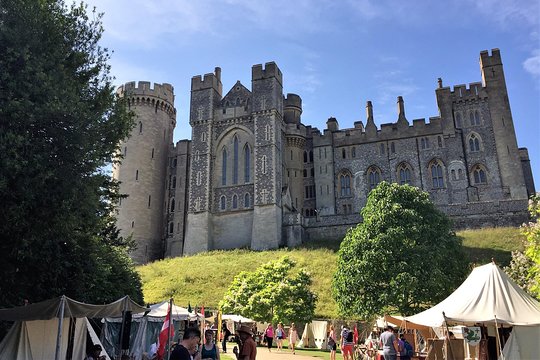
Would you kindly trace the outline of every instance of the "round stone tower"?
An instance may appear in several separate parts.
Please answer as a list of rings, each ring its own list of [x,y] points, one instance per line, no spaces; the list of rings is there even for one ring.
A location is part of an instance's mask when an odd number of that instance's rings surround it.
[[[166,172],[169,155],[169,148],[173,140],[173,131],[176,124],[176,110],[174,106],[174,90],[170,84],[155,84],[151,89],[151,82],[130,82],[118,88],[118,95],[128,98],[129,109],[135,113],[135,125],[128,139],[121,143],[123,158],[120,165],[113,167],[113,177],[121,182],[120,193],[129,195],[120,203],[116,226],[120,229],[122,237],[132,235],[138,247],[131,255],[135,262],[141,264],[163,257],[163,248],[167,208],[170,204],[165,203]]]
[[[301,124],[300,119],[302,111],[302,104],[300,96],[293,94],[288,94],[284,101],[285,138],[286,139],[285,152],[283,155],[286,172],[287,183],[289,187],[292,204],[297,211],[302,211],[304,200],[304,151],[306,142],[305,131],[305,127]]]

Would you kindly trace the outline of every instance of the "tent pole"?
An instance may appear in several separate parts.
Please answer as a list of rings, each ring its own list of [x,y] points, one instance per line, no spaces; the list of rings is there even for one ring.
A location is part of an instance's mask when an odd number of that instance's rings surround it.
[[[60,301],[59,318],[58,329],[56,346],[55,353],[55,360],[60,360],[61,344],[62,331],[63,327],[63,322],[65,306],[65,297],[66,296],[62,295]]]
[[[449,336],[449,330],[447,322],[447,319],[445,315],[445,312],[442,312],[442,316],[443,315],[446,332],[445,341],[445,349],[446,347],[445,356],[447,360],[450,360],[449,353],[451,354],[451,359],[454,360],[454,356],[452,348],[451,343]]]
[[[504,360],[504,356],[502,353],[501,340],[500,342],[498,327],[497,318],[495,314],[494,317],[496,329],[496,341],[498,354],[497,358],[499,359],[499,355],[501,360]]]

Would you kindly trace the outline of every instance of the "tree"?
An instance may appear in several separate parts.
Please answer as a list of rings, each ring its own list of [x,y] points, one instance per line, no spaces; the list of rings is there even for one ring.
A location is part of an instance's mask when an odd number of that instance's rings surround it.
[[[312,282],[310,276],[305,270],[301,269],[295,274],[290,274],[291,269],[295,266],[295,262],[287,257],[283,257],[282,259],[266,263],[253,272],[242,271],[235,278],[221,301],[219,306],[224,312],[238,314],[263,322],[309,322],[313,319],[317,297],[309,288]]]
[[[522,225],[522,231],[526,238],[524,252],[512,252],[512,259],[509,267],[505,268],[510,277],[527,292],[540,300],[540,196],[533,196],[529,202],[529,211],[532,219],[529,223]]]
[[[459,285],[464,278],[467,268],[460,240],[451,229],[449,219],[434,207],[427,193],[407,185],[402,186],[383,182],[369,193],[366,206],[362,209],[363,222],[348,231],[340,246],[337,268],[333,278],[333,294],[338,304],[338,311],[344,315],[357,316],[368,319],[378,315],[397,313],[407,315],[420,311],[441,300]]]
[[[64,294],[83,301],[104,303],[126,294],[142,302],[141,282],[128,256],[131,241],[120,237],[115,226],[114,211],[120,197],[117,184],[108,174],[104,167],[112,162],[120,140],[127,137],[134,123],[124,101],[116,96],[109,73],[109,52],[98,45],[102,34],[101,15],[88,12],[84,4],[67,6],[60,0],[3,0],[0,9],[0,118],[0,233],[3,238],[0,242],[0,274],[0,307],[21,305],[24,299],[34,302]]]

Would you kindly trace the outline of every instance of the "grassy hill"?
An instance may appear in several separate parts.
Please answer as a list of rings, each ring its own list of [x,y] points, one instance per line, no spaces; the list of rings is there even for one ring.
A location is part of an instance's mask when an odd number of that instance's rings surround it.
[[[336,265],[337,251],[340,244],[329,244],[315,243],[299,248],[257,252],[246,250],[214,251],[187,257],[168,259],[137,267],[142,278],[145,303],[155,303],[173,297],[176,304],[187,307],[188,303],[209,308],[215,308],[235,275],[244,270],[252,271],[262,264],[286,255],[297,262],[297,268],[306,268],[312,275],[313,282],[312,289],[319,296],[316,311],[317,317],[330,318],[337,318],[336,304],[331,295],[331,279]],[[524,238],[516,228],[495,228],[493,229],[469,230],[457,233],[462,239],[471,264],[476,265],[484,264],[494,259],[498,264],[505,266],[509,263],[512,250],[522,250]]]

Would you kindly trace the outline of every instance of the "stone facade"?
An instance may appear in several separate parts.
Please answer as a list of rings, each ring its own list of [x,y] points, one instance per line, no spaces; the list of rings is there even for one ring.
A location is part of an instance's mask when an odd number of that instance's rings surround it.
[[[370,190],[383,180],[416,186],[428,192],[436,205],[453,219],[457,228],[521,224],[527,217],[527,197],[535,191],[527,149],[518,148],[499,49],[493,49],[490,55],[486,50],[480,53],[481,82],[444,88],[441,78],[436,92],[439,116],[409,121],[406,117],[404,99],[397,97],[397,122],[376,127],[373,116],[373,104],[368,100],[366,107],[366,124],[357,121],[353,127],[340,130],[337,119],[329,118],[323,132],[301,122],[302,99],[296,94],[283,94],[281,71],[275,63],[253,66],[251,91],[238,81],[226,95],[222,95],[221,70],[192,78],[190,116],[192,138],[170,146],[175,122],[172,87],[158,84],[150,91],[148,83],[126,84],[119,92],[129,97],[131,109],[137,114],[144,129],[153,129],[148,135],[136,129],[123,147],[134,148],[115,171],[115,177],[122,180],[121,191],[130,195],[121,205],[118,224],[124,235],[132,233],[140,246],[134,257],[137,262],[216,249],[249,248],[258,250],[297,245],[305,241],[339,241],[348,229],[361,221],[360,211],[365,204]],[[158,202],[155,208],[144,201],[149,195]],[[132,173],[138,169],[141,179],[135,180]],[[154,157],[147,159],[150,148]]]

